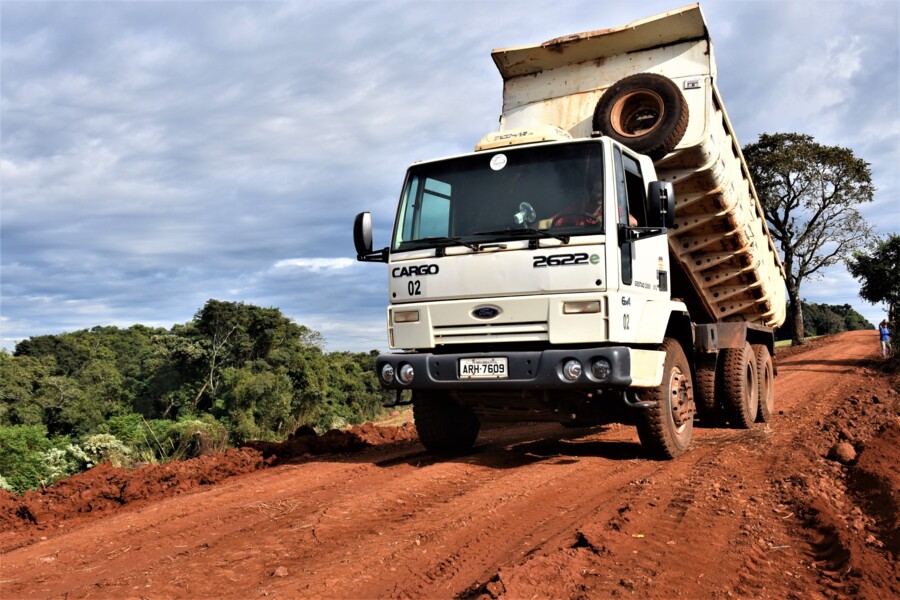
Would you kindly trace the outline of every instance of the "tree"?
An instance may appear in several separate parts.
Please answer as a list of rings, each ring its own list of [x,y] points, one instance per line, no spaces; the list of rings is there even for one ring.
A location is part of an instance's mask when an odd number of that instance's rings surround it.
[[[895,326],[900,318],[900,252],[900,234],[891,234],[885,239],[876,241],[867,253],[856,251],[847,261],[847,266],[851,274],[861,282],[860,296],[867,301],[874,303],[887,303],[890,322]]]
[[[772,235],[779,245],[783,256],[789,300],[787,325],[790,329],[793,346],[802,344],[804,329],[800,290],[802,282],[822,276],[822,270],[837,263],[871,239],[871,229],[855,207],[859,204],[872,201],[874,192],[869,164],[854,155],[851,149],[817,144],[811,136],[794,133],[761,134],[758,143],[747,145],[743,151]]]
[[[43,425],[52,409],[53,403],[48,392],[49,387],[48,383],[56,369],[56,364],[53,357],[12,356],[4,350],[0,350],[0,425]]]

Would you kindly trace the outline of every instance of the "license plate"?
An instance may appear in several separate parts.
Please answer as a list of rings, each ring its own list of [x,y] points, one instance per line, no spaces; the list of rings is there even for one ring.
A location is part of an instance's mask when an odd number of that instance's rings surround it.
[[[491,357],[489,358],[468,358],[459,360],[459,375],[460,379],[493,379],[508,378],[508,359],[505,357]]]

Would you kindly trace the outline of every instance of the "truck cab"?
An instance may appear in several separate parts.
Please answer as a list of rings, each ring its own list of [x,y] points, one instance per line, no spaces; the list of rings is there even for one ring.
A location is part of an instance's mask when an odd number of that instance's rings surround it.
[[[671,300],[667,225],[671,225],[675,200],[671,184],[656,181],[653,162],[608,138],[546,140],[548,135],[525,131],[485,137],[471,154],[414,164],[407,172],[389,248],[372,253],[367,213],[358,218],[355,237],[360,258],[388,262],[390,305],[387,311],[389,345],[400,352],[379,356],[375,364],[384,387],[413,391],[413,403],[451,402],[463,407],[479,420],[556,420],[568,425],[632,420],[624,406],[643,407],[637,389],[660,386],[666,353],[659,349],[673,316],[689,321],[684,303]]]
[[[668,307],[668,252],[660,194],[669,193],[664,202],[674,201],[670,186],[656,184],[652,162],[608,139],[594,139],[517,145],[413,165],[408,171],[396,217],[392,241],[387,253],[390,303],[388,321],[390,348],[410,350],[481,343],[548,342],[554,344],[577,344],[616,341],[626,343],[660,343],[664,332],[640,331],[634,313],[644,311],[646,302]],[[473,312],[483,304],[497,309]]]

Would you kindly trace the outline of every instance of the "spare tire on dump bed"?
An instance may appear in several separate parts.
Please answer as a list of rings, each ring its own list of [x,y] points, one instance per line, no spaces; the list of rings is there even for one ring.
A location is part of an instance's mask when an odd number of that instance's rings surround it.
[[[673,150],[685,134],[689,118],[687,102],[676,84],[667,77],[650,73],[641,73],[620,79],[602,95],[595,108],[592,124],[595,131],[616,140],[635,151],[647,155],[654,160],[658,160]]]

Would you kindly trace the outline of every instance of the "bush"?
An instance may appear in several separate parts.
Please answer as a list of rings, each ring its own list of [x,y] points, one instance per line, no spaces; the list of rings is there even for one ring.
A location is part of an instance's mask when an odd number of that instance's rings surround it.
[[[109,418],[100,429],[100,432],[112,434],[133,450],[131,457],[140,462],[154,462],[165,458],[165,454],[154,439],[155,433],[150,425],[140,414],[134,413],[123,414]],[[163,437],[169,433],[167,428]]]
[[[81,471],[86,470],[105,462],[109,462],[116,467],[126,467],[134,464],[131,458],[132,450],[114,435],[105,433],[88,436],[80,446],[72,444],[67,447],[67,451]]]
[[[224,426],[213,420],[188,420],[177,423],[173,428],[173,433],[177,438],[177,449],[176,456],[182,458],[193,457],[216,452],[222,452],[228,448],[228,433]]]
[[[43,453],[44,468],[46,473],[46,478],[45,485],[50,485],[59,480],[74,474],[80,471],[79,465],[73,455],[63,448],[51,448]]]
[[[173,450],[169,457],[170,459],[181,460],[215,452],[223,452],[228,446],[228,433],[224,426],[207,413],[198,418],[187,418],[172,425],[167,438],[168,444]]]
[[[48,474],[43,453],[51,448],[51,443],[47,436],[47,431],[45,427],[40,425],[16,425],[0,427],[0,472],[5,478],[6,483],[12,492],[21,494],[30,489],[34,489],[48,483]]]

